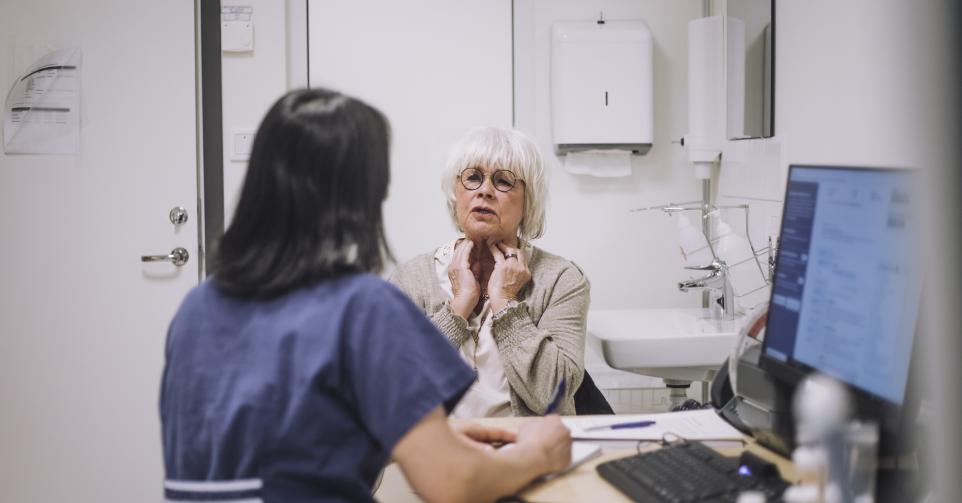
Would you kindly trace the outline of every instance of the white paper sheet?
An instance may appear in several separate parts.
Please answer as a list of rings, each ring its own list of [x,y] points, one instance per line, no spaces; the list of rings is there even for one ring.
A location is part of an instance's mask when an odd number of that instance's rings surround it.
[[[566,417],[562,419],[564,423],[571,431],[572,438],[580,440],[661,440],[665,434],[671,433],[688,440],[741,440],[745,436],[721,418],[713,409],[703,409],[668,413],[640,415],[624,415],[597,417]],[[642,428],[612,429],[584,431],[587,427],[633,422],[646,420],[655,421],[654,425]]]
[[[590,150],[579,152],[571,152],[566,155],[563,162],[566,170],[572,174],[585,175],[607,178],[620,177],[626,177],[631,175],[631,152],[626,150]]]
[[[6,97],[3,113],[3,141],[5,154],[76,154],[80,152],[80,74],[82,55],[80,49],[65,49],[51,52],[40,58],[27,68],[12,85]]]

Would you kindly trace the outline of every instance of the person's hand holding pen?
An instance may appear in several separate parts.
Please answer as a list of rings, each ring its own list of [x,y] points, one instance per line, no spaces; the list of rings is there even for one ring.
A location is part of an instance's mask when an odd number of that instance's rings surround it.
[[[526,419],[521,423],[514,444],[506,444],[502,450],[509,451],[520,451],[532,454],[536,463],[541,466],[542,475],[567,468],[571,461],[571,447],[572,441],[570,432],[558,415],[553,414],[559,405],[565,393],[567,383],[563,379],[555,393],[554,397],[545,409],[545,417]]]
[[[519,429],[517,442],[520,447],[523,442],[530,442],[535,445],[540,444],[545,458],[549,465],[548,472],[558,471],[567,467],[570,462],[571,454],[571,439],[570,432],[562,422],[559,416],[554,413],[560,405],[566,391],[566,380],[562,378],[552,400],[545,409],[545,417],[537,419],[531,419],[522,424]]]
[[[557,414],[544,417],[527,419],[520,425],[514,449],[529,451],[533,453],[538,457],[544,473],[559,471],[567,467],[571,461],[571,447],[572,441],[570,433]]]

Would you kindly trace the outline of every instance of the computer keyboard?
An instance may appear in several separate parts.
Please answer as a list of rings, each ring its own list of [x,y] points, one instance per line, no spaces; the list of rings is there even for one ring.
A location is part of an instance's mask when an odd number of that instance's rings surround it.
[[[764,493],[768,502],[781,501],[781,496],[788,484],[778,474],[774,466],[747,452],[741,459],[725,457],[697,441],[671,445],[657,450],[599,464],[597,470],[601,476],[634,501],[643,502],[734,502],[741,492],[750,490]]]

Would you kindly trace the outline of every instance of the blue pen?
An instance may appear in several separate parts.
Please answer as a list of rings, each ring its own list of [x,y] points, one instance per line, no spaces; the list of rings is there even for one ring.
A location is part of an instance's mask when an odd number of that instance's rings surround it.
[[[545,411],[544,416],[552,413],[558,408],[565,393],[566,387],[566,379],[562,378],[557,390],[552,400],[548,405]]]
[[[631,422],[623,423],[619,423],[607,425],[591,426],[593,427],[584,428],[583,431],[609,430],[636,428],[642,428],[654,425],[656,421],[650,420],[646,420],[644,421]]]

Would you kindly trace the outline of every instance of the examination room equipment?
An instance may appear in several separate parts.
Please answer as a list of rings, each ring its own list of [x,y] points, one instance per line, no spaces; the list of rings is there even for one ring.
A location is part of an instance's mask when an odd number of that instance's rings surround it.
[[[555,22],[552,28],[551,63],[551,94],[553,143],[558,154],[591,150],[618,150],[641,154],[646,154],[653,144],[654,117],[653,38],[649,28],[643,20],[626,20],[606,21],[602,16],[596,21]]]
[[[914,249],[919,220],[915,197],[916,177],[911,170],[791,165],[789,171],[771,299],[762,350],[750,355],[756,371],[740,377],[739,391],[748,390],[764,402],[739,418],[760,444],[787,455],[797,444],[791,400],[800,380],[816,371],[838,380],[853,396],[853,419],[878,425],[878,455],[883,456],[910,453],[920,401],[915,389],[917,331],[923,278]],[[598,465],[598,473],[635,501],[734,501],[740,492],[750,487],[777,501],[787,484],[776,476],[758,478],[746,465],[693,442],[683,441],[658,450]],[[878,502],[905,492],[878,490]],[[739,408],[722,417],[738,419]],[[878,483],[891,483],[892,477],[878,477]],[[757,381],[746,387],[741,384],[745,378]],[[694,475],[679,478],[677,472]]]
[[[790,392],[804,375],[817,370],[843,382],[855,396],[855,417],[877,422],[880,429],[880,450],[884,453],[903,452],[919,405],[911,365],[917,343],[916,335],[922,288],[920,262],[915,255],[915,239],[919,224],[914,198],[914,173],[908,170],[792,165],[789,172],[781,234],[781,242],[760,365],[771,377],[776,388],[773,431],[753,431],[758,440],[786,454],[794,445],[791,416],[787,412]]]

